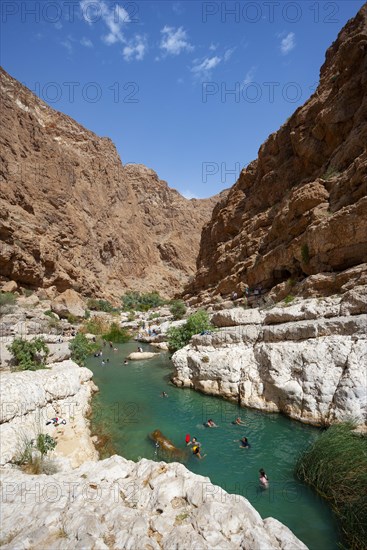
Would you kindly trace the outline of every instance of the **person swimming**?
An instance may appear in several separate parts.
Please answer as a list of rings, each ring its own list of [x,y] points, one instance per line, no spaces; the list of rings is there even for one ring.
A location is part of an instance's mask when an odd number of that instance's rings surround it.
[[[232,423],[232,424],[237,425],[245,425],[245,422],[243,421],[242,420],[240,417],[237,417]]]
[[[164,391],[163,390],[160,396],[160,397],[165,398],[169,397],[168,396],[168,394]]]
[[[264,469],[261,468],[259,471],[259,480],[260,484],[263,488],[267,488],[269,484],[269,481]]]
[[[193,455],[197,456],[198,459],[202,459],[205,458],[206,454],[202,456],[200,452],[201,444],[195,443],[192,448]]]
[[[201,443],[198,441],[196,437],[193,437],[191,441],[187,441],[187,443],[185,444],[189,445],[201,447]]]
[[[214,422],[212,419],[208,419],[206,423],[204,424],[206,427],[213,428],[218,427]]]
[[[240,441],[241,445],[240,444],[240,448],[250,448],[250,443],[249,445],[248,438],[246,437],[242,437]]]

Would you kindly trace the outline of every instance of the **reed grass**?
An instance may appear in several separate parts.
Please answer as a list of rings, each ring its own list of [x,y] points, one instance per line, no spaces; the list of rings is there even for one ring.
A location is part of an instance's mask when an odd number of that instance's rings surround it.
[[[366,549],[367,532],[367,438],[354,432],[355,425],[351,421],[329,427],[299,458],[296,465],[296,473],[299,479],[310,485],[324,498],[329,501],[340,522],[341,529],[345,538],[346,548],[356,550]]]

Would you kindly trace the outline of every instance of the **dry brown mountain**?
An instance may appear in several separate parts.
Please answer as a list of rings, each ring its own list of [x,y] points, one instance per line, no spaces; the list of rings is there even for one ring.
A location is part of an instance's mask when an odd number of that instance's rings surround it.
[[[321,69],[319,86],[311,98],[275,133],[260,148],[258,158],[242,171],[238,180],[222,203],[216,206],[211,220],[203,230],[196,278],[189,288],[189,294],[196,294],[207,289],[213,294],[242,290],[246,284],[252,287],[261,285],[267,290],[279,284],[284,295],[295,281],[304,279],[297,289],[304,293],[320,292],[326,294],[338,291],[342,285],[355,281],[366,282],[367,266],[362,263],[367,261],[367,151],[367,4],[349,21],[327,52],[325,62]]]
[[[202,200],[187,200],[161,180],[154,171],[140,165],[123,165],[111,139],[99,137],[84,128],[69,117],[52,109],[17,81],[1,70],[1,101],[0,234],[0,271],[5,280],[14,280],[19,284],[30,288],[55,287],[61,292],[70,287],[87,296],[118,297],[126,288],[147,291],[156,289],[169,296],[182,287],[194,272],[201,231],[219,197]]]

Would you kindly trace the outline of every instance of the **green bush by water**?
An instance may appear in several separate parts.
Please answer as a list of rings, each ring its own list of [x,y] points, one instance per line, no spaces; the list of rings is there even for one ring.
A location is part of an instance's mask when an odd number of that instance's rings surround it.
[[[168,330],[168,339],[169,349],[172,351],[176,351],[182,348],[188,344],[193,336],[207,330],[212,330],[213,328],[210,322],[208,313],[203,310],[199,310],[187,318],[186,323],[179,327],[173,327]]]
[[[42,337],[38,337],[28,341],[22,338],[16,338],[10,345],[6,346],[13,356],[16,362],[15,370],[36,370],[45,368],[47,357],[49,353],[49,349]]]
[[[110,341],[116,343],[124,343],[128,341],[129,341],[130,337],[129,333],[125,330],[119,327],[117,323],[112,323],[110,327],[108,332],[103,335],[103,338],[108,341]]]
[[[84,366],[86,360],[88,356],[93,354],[99,349],[99,345],[97,343],[89,341],[84,334],[78,333],[75,337],[69,344],[69,348],[71,352],[71,359],[76,362],[80,366]]]
[[[367,536],[367,438],[353,433],[354,424],[349,422],[333,426],[323,433],[309,449],[301,455],[296,466],[296,473],[299,479],[309,484],[324,498],[330,502],[339,519],[349,548],[355,550],[363,550]]]

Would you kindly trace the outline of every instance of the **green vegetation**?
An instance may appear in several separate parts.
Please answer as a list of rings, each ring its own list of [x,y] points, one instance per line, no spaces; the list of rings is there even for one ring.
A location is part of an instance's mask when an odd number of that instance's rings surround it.
[[[201,360],[201,361],[205,363],[209,363],[210,359],[209,356],[206,355],[202,357]]]
[[[54,449],[57,441],[48,434],[38,433],[35,439],[29,439],[26,435],[23,439],[22,443],[15,461],[17,465],[22,466],[25,471],[31,474],[41,474],[43,473],[49,475],[53,474],[57,472],[57,465],[51,460],[45,458],[48,452]],[[38,454],[34,452],[38,450]]]
[[[99,347],[97,343],[89,341],[84,334],[78,333],[75,337],[69,344],[69,348],[71,352],[71,359],[76,362],[80,366],[84,366],[86,360],[88,356],[96,352]]]
[[[49,349],[42,337],[38,337],[28,341],[22,338],[17,338],[7,347],[16,361],[16,370],[36,370],[45,368],[46,364],[46,360],[49,353]]]
[[[345,536],[348,548],[359,550],[364,549],[367,538],[367,500],[365,496],[367,491],[367,442],[366,437],[353,433],[354,426],[352,422],[348,422],[329,427],[299,459],[296,466],[296,473],[299,478],[313,487],[321,496],[329,501],[340,520],[342,529]]]
[[[23,289],[23,295],[27,297],[31,297],[29,296],[33,295],[34,291],[30,289]]]
[[[14,305],[15,305],[16,301],[16,297],[13,293],[9,292],[0,292],[0,315],[3,314]]]
[[[164,299],[156,291],[148,293],[143,293],[132,291],[126,293],[121,297],[122,303],[122,307],[124,311],[147,311],[152,308],[159,307],[166,303]]]
[[[301,248],[301,255],[302,259],[305,264],[308,264],[310,260],[310,257],[309,248],[307,244],[303,244]]]
[[[294,301],[295,297],[292,295],[288,295],[284,298],[284,302],[287,304],[292,303],[290,302]]]
[[[210,323],[208,313],[203,310],[199,310],[187,318],[186,323],[179,327],[171,327],[168,332],[168,339],[169,349],[172,351],[176,351],[187,345],[190,341],[193,335],[198,334],[204,331],[213,329]]]
[[[41,454],[43,457],[49,451],[54,449],[56,445],[56,441],[48,434],[44,434],[40,433],[37,437],[36,442],[36,447],[37,449]]]
[[[82,328],[83,332],[92,334],[96,335],[100,335],[107,331],[109,326],[105,319],[101,317],[94,317],[89,319],[84,323]]]
[[[46,310],[44,313],[44,315],[49,316],[47,317],[53,318],[57,320],[57,318],[55,314],[50,310]]]
[[[127,331],[119,327],[117,323],[112,323],[110,327],[108,332],[103,335],[103,338],[108,341],[110,341],[116,343],[123,343],[129,341],[130,337],[130,336]]]
[[[109,301],[101,299],[92,299],[92,298],[87,301],[87,308],[93,311],[101,311],[105,312],[110,313],[117,311],[118,311],[118,308],[113,307],[113,306]]]
[[[67,317],[67,321],[72,325],[74,325],[78,323],[78,318],[74,315],[70,313],[68,313]]]
[[[160,317],[160,314],[156,312],[149,315],[149,321],[155,320],[156,319]]]
[[[337,169],[332,166],[329,166],[325,173],[323,174],[322,179],[327,180],[327,181],[335,177],[340,175],[340,173]]]
[[[88,309],[86,309],[84,315],[84,319],[88,320],[89,318],[90,320],[91,314],[89,309]]]
[[[185,314],[187,310],[185,303],[181,300],[175,300],[171,302],[169,309],[175,320],[177,320],[182,319],[182,318]]]

